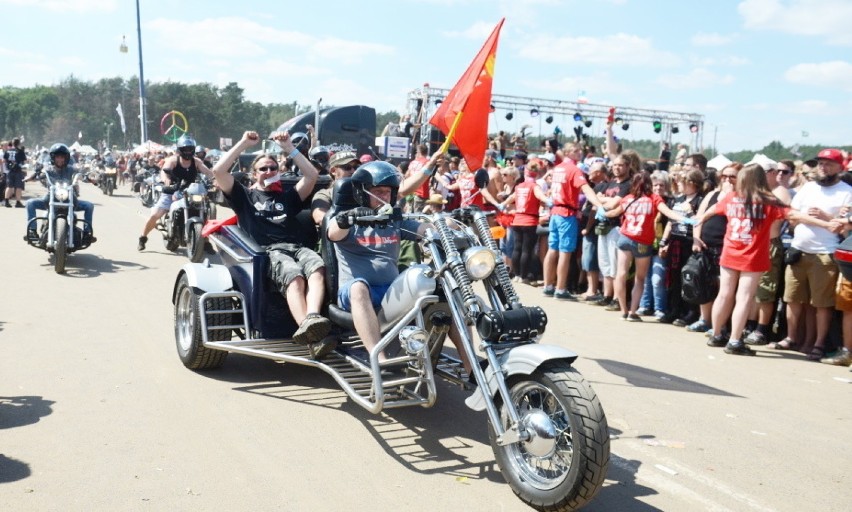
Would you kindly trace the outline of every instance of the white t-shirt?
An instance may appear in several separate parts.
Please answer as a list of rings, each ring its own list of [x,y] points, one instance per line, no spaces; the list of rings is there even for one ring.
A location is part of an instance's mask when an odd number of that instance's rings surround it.
[[[814,207],[819,208],[833,217],[838,216],[842,206],[852,206],[852,187],[843,182],[827,187],[822,186],[815,182],[807,182],[792,199],[791,207],[806,214],[808,209]],[[792,246],[804,252],[812,254],[833,253],[840,242],[840,236],[824,228],[803,223],[799,223],[795,228]]]

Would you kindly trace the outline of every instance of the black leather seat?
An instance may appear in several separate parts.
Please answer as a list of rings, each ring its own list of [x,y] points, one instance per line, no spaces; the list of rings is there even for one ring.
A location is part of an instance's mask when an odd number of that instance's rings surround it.
[[[352,184],[350,178],[343,178],[335,181],[333,190],[331,207],[323,219],[321,230],[321,255],[325,264],[326,278],[326,297],[329,302],[328,311],[328,317],[335,324],[350,330],[354,330],[354,325],[351,313],[345,311],[337,306],[338,281],[339,275],[334,244],[327,237],[327,230],[328,224],[338,212],[349,210],[358,206],[354,197]]]

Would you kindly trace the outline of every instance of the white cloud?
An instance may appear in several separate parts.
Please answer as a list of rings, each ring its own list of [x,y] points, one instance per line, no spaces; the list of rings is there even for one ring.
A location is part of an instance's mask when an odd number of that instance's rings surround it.
[[[628,34],[621,33],[598,38],[585,36],[571,37],[557,37],[545,35],[531,36],[519,51],[519,56],[532,60],[565,64],[584,63],[606,65],[666,67],[673,66],[679,63],[679,59],[675,54],[654,48],[651,40]],[[549,50],[542,51],[543,47]]]
[[[839,88],[852,91],[852,64],[845,61],[830,61],[819,63],[804,63],[798,64],[790,68],[785,72],[784,76],[787,81],[793,83],[808,85],[808,86],[819,85]]]
[[[737,9],[743,20],[746,28],[761,30],[770,30],[801,35],[825,37],[828,43],[839,45],[852,45],[852,33],[849,29],[852,24],[852,3],[847,0],[793,0],[788,3],[783,3],[779,0],[745,0],[738,5]]]
[[[477,21],[471,25],[466,29],[459,31],[442,31],[441,34],[446,37],[451,38],[461,38],[485,41],[491,33],[496,25],[496,23],[485,21]]]
[[[716,33],[696,33],[691,39],[691,43],[696,46],[722,46],[728,44],[734,40],[735,36],[733,35],[724,35]]]
[[[532,79],[519,81],[526,88],[559,93],[567,101],[576,101],[578,91],[586,91],[586,95],[591,103],[601,103],[604,95],[618,95],[630,92],[630,84],[623,84],[607,74],[598,74],[584,77],[570,75],[557,80],[538,80]]]
[[[686,74],[671,74],[661,76],[657,81],[659,84],[672,89],[688,89],[707,88],[722,85],[729,85],[735,81],[734,76],[729,74],[723,75],[718,74],[703,68],[697,68]]]
[[[836,113],[836,110],[828,101],[811,99],[809,100],[803,100],[779,106],[780,111],[791,114],[810,116],[815,115],[828,115]]]
[[[737,67],[751,64],[751,61],[747,58],[731,55],[732,56],[712,57],[705,57],[691,56],[689,60],[693,67],[710,68],[719,66],[732,67]]]

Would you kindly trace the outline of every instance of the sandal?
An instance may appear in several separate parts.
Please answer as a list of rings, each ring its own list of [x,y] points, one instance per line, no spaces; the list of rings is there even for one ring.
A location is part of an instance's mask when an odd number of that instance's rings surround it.
[[[825,357],[825,350],[821,347],[814,347],[807,356],[807,360],[811,361],[818,362]]]
[[[785,338],[777,342],[769,344],[769,348],[777,350],[798,350],[798,345],[789,337],[785,337]]]

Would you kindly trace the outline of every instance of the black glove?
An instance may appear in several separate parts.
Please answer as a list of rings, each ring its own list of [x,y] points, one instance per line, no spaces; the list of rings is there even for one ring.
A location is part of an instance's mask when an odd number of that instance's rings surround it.
[[[349,229],[354,223],[358,223],[358,217],[369,216],[375,215],[375,211],[373,209],[365,207],[359,207],[338,213],[335,217],[338,225],[341,229]]]
[[[174,194],[177,190],[177,186],[173,185],[167,185],[162,187],[162,192],[169,195]]]

